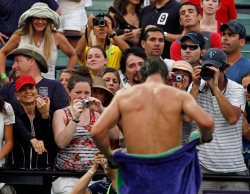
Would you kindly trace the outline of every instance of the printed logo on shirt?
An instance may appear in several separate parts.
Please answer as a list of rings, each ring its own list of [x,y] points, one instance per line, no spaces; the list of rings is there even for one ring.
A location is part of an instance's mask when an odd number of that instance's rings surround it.
[[[168,13],[161,13],[161,14],[158,19],[157,24],[160,25],[165,25],[168,17]]]

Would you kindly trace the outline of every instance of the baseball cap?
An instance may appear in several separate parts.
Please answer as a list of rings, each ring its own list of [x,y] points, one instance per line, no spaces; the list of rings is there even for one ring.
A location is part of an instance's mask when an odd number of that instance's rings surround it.
[[[17,79],[15,83],[15,91],[18,92],[21,88],[23,86],[27,84],[37,85],[36,84],[36,83],[34,79],[33,78],[33,77],[26,75],[27,76],[22,76]]]
[[[205,45],[205,41],[204,38],[201,33],[200,33],[196,31],[191,31],[185,34],[185,35],[181,37],[180,41],[182,42],[186,40],[186,39],[190,39],[196,43],[197,44],[199,44],[203,49]]]
[[[172,72],[175,68],[176,69],[187,71],[192,74],[193,69],[192,66],[186,61],[181,60],[177,61],[173,64],[172,68]]]
[[[222,32],[227,28],[228,28],[233,32],[231,33],[238,34],[240,35],[240,38],[245,38],[246,36],[246,30],[244,26],[244,25],[237,21],[233,21],[231,22],[230,22],[226,24],[222,24],[220,28],[221,33]]]
[[[202,66],[204,66],[210,64],[217,68],[219,68],[224,64],[226,63],[226,56],[224,52],[224,51],[221,50],[217,48],[209,48],[209,50],[208,48],[204,54],[203,53],[202,62]]]
[[[41,72],[46,73],[48,72],[48,65],[46,60],[42,53],[42,51],[38,48],[32,45],[28,44],[23,44],[21,45],[8,54],[7,58],[13,60],[16,55],[22,55],[30,57],[35,59],[41,71]]]

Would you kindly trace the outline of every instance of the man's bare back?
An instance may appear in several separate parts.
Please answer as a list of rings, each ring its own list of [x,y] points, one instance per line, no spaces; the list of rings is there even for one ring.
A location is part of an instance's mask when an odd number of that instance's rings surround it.
[[[91,134],[97,146],[108,158],[112,158],[112,152],[110,148],[107,134],[109,129],[121,120],[125,142],[128,153],[139,154],[156,154],[164,152],[181,144],[181,138],[182,118],[184,114],[196,121],[205,140],[211,138],[213,130],[213,120],[196,102],[190,94],[165,84],[165,75],[162,70],[165,65],[163,61],[163,64],[154,63],[154,65],[159,66],[159,72],[153,73],[158,70],[153,67],[150,71],[152,72],[147,77],[145,83],[135,86],[115,96],[111,103],[103,113],[92,129]],[[152,67],[145,67],[145,71],[150,68]]]

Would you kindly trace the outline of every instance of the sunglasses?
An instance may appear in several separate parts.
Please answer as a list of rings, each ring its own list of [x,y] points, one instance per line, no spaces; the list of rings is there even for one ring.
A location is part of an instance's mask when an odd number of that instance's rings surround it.
[[[186,50],[188,47],[190,50],[194,50],[198,49],[199,45],[197,44],[192,44],[188,45],[186,44],[182,44],[181,47],[181,49]]]

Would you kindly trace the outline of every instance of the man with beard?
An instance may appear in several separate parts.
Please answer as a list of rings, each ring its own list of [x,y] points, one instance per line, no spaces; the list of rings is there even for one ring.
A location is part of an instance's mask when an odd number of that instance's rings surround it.
[[[132,47],[125,50],[122,55],[120,65],[120,69],[123,75],[125,75],[126,79],[127,79],[127,83],[125,83],[123,87],[119,92],[141,82],[141,80],[139,72],[141,68],[142,64],[143,64],[147,57],[144,51],[141,49],[137,47]]]
[[[225,53],[227,62],[230,66],[226,73],[227,78],[228,78],[240,84],[241,84],[241,80],[243,75],[248,71],[250,71],[250,62],[246,57],[242,56],[241,51],[245,43],[246,31],[245,27],[239,22],[237,21],[232,21],[234,22],[230,22],[227,24],[223,24],[220,29],[222,33],[222,49]]]

